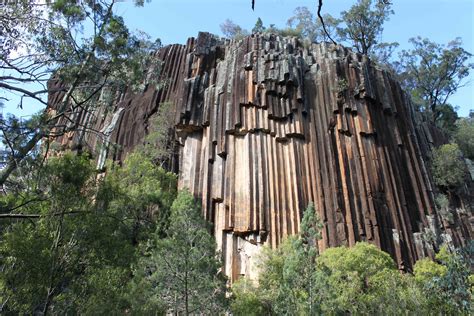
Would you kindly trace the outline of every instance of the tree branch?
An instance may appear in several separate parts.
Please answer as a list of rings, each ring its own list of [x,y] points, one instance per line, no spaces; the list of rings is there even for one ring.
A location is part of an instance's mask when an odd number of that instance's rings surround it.
[[[32,199],[25,202],[10,209],[6,210],[1,210],[3,211],[10,212],[8,213],[4,213],[0,214],[0,218],[4,215],[22,215],[20,214],[12,214],[11,212],[15,210],[25,206],[31,203],[36,202],[40,202],[45,201],[45,199],[41,199],[37,198],[36,199]]]
[[[48,131],[55,127],[56,123],[58,123],[58,119],[63,115],[70,103],[71,97],[73,93],[79,85],[87,66],[96,53],[98,43],[94,42],[85,59],[82,61],[81,66],[73,82],[63,97],[57,110],[61,114],[53,116],[55,117],[47,121],[45,130]],[[18,152],[16,156],[12,157],[5,168],[0,173],[0,186],[4,184],[10,175],[16,168],[16,162],[23,160],[42,138],[49,133],[41,131],[35,134]],[[23,93],[37,100],[47,106],[48,103],[35,96],[41,92],[31,92],[21,88],[19,88],[0,82],[0,88],[3,88]],[[106,31],[106,27],[113,14],[114,1],[109,5],[104,15],[104,20],[99,30],[99,36]],[[48,93],[48,90],[43,91]]]
[[[337,43],[332,39],[327,30],[322,16],[321,14],[321,10],[323,5],[323,1],[321,0],[319,0],[318,8],[317,13],[317,14],[319,18],[324,31],[327,37],[331,40],[333,44],[337,45]]]
[[[38,101],[47,106],[49,104],[45,101],[44,101],[36,95],[42,94],[48,92],[48,90],[42,90],[34,92],[29,91],[22,88],[17,87],[6,84],[7,83],[0,82],[0,88],[4,88],[5,89],[22,93]]]
[[[25,158],[28,154],[36,145],[40,141],[43,136],[43,132],[37,132],[23,147],[18,150],[16,156],[12,157],[6,166],[1,170],[0,175],[0,185],[3,185],[12,172],[16,169],[17,163]]]
[[[48,214],[44,215],[40,214],[18,214],[12,213],[4,214],[0,214],[0,219],[25,219],[38,218],[50,216],[54,216],[53,217],[66,215],[83,213],[87,213],[88,212],[80,211],[72,211],[68,212],[63,212]]]

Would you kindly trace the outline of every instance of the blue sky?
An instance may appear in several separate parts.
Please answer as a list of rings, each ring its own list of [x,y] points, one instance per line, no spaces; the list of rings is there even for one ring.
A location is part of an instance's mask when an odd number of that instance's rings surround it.
[[[184,43],[188,37],[197,35],[197,31],[207,31],[221,35],[219,25],[228,18],[245,28],[251,29],[258,17],[262,18],[265,25],[274,24],[281,27],[285,26],[288,19],[296,7],[303,6],[316,10],[317,0],[256,0],[255,12],[251,10],[251,0],[153,0],[142,8],[135,8],[129,3],[120,3],[117,12],[122,14],[131,29],[142,29],[154,37],[159,37],[164,44],[179,43]],[[446,43],[458,36],[463,39],[463,47],[468,51],[474,54],[474,0],[392,0],[394,13],[384,27],[383,41],[399,41],[401,49],[410,48],[408,39],[419,35],[440,43]],[[464,116],[468,115],[470,109],[474,109],[474,72],[466,81],[472,82],[450,98],[449,102],[460,107],[458,113]],[[328,13],[337,17],[341,11],[347,10],[356,0],[324,0],[323,13]]]
[[[251,10],[251,0],[153,0],[141,8],[135,8],[130,0],[118,4],[116,12],[122,15],[131,30],[139,29],[145,31],[154,38],[160,38],[164,44],[179,43],[184,43],[188,37],[197,35],[198,31],[206,31],[221,35],[219,25],[228,18],[245,28],[251,29],[258,17],[261,17],[265,25],[274,24],[281,27],[285,26],[287,20],[297,6],[306,6],[316,11],[317,0],[256,0],[255,12]],[[464,47],[467,51],[474,53],[474,41],[473,37],[474,23],[474,0],[392,0],[395,13],[385,25],[383,41],[398,41],[401,48],[410,48],[407,39],[419,35],[440,43],[446,43],[458,36],[463,39]],[[467,79],[470,83],[450,98],[449,102],[460,107],[459,114],[465,116],[469,113],[469,109],[474,109],[474,73]],[[338,16],[341,11],[347,10],[356,0],[324,0],[323,12]],[[29,114],[29,110],[21,111],[10,106],[5,109],[6,112],[12,111],[19,115]]]

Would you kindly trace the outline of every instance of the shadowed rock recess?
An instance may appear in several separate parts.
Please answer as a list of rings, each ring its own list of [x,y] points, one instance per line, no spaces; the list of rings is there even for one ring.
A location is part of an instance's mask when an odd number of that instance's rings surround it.
[[[444,142],[442,134],[415,112],[410,100],[388,73],[378,68],[366,57],[339,46],[326,43],[304,45],[295,38],[284,38],[273,35],[253,35],[239,41],[220,40],[207,33],[200,33],[197,38],[190,38],[186,45],[171,45],[163,48],[155,55],[163,61],[161,74],[166,83],[161,89],[147,88],[140,95],[127,91],[118,92],[112,105],[100,107],[89,112],[79,108],[74,119],[90,129],[100,131],[104,136],[84,132],[84,127],[57,140],[66,147],[85,146],[97,152],[99,168],[105,157],[120,161],[136,145],[143,141],[149,120],[162,102],[172,101],[176,115],[175,133],[176,154],[168,166],[179,174],[179,186],[188,188],[201,201],[204,216],[213,223],[217,243],[225,261],[225,272],[233,281],[243,274],[252,278],[257,276],[256,258],[263,245],[275,247],[287,236],[298,232],[303,211],[312,200],[324,225],[320,249],[342,245],[353,245],[358,241],[367,241],[390,253],[401,269],[410,270],[414,262],[421,257],[432,256],[441,242],[460,247],[472,238],[471,211],[472,180],[467,180],[464,197],[453,196],[452,200],[459,207],[453,212],[454,220],[448,222],[437,213],[434,201],[435,189],[428,167],[431,148]],[[51,111],[61,95],[50,95]]]

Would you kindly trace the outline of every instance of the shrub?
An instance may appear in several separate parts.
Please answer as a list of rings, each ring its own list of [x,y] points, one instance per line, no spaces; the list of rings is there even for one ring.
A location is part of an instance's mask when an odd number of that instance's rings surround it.
[[[454,139],[465,156],[467,158],[474,160],[474,118],[465,118],[458,121],[456,125],[457,125],[457,129],[454,135]]]
[[[433,151],[432,170],[435,183],[440,186],[450,189],[457,188],[464,182],[465,166],[462,158],[462,154],[457,144],[452,143],[443,145]]]

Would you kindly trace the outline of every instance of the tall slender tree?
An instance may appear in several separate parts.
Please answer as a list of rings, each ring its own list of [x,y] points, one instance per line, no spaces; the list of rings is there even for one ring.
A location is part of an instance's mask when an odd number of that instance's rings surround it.
[[[216,253],[216,244],[214,238],[209,230],[209,226],[201,214],[200,208],[189,191],[181,191],[172,205],[169,224],[165,239],[158,235],[150,242],[147,257],[143,259],[136,271],[136,283],[143,284],[151,288],[147,300],[161,302],[163,308],[176,314],[216,314],[224,310],[223,304],[225,297],[225,279],[220,270],[219,254]]]
[[[443,114],[441,107],[447,105],[450,97],[460,88],[464,86],[465,82],[464,80],[474,68],[474,63],[469,62],[473,55],[461,47],[462,43],[461,39],[457,38],[445,45],[439,44],[425,38],[418,37],[409,39],[414,48],[407,50],[403,50],[400,54],[400,61],[396,65],[400,79],[407,90],[411,92],[414,101],[423,111],[431,113],[433,121],[437,121]]]
[[[383,25],[394,12],[391,8],[391,4],[389,1],[371,0],[359,0],[347,11],[341,12],[341,18],[344,24],[345,25],[338,28],[338,34],[343,41],[347,41],[360,53],[368,55],[374,51],[380,42],[380,37],[383,31]]]

